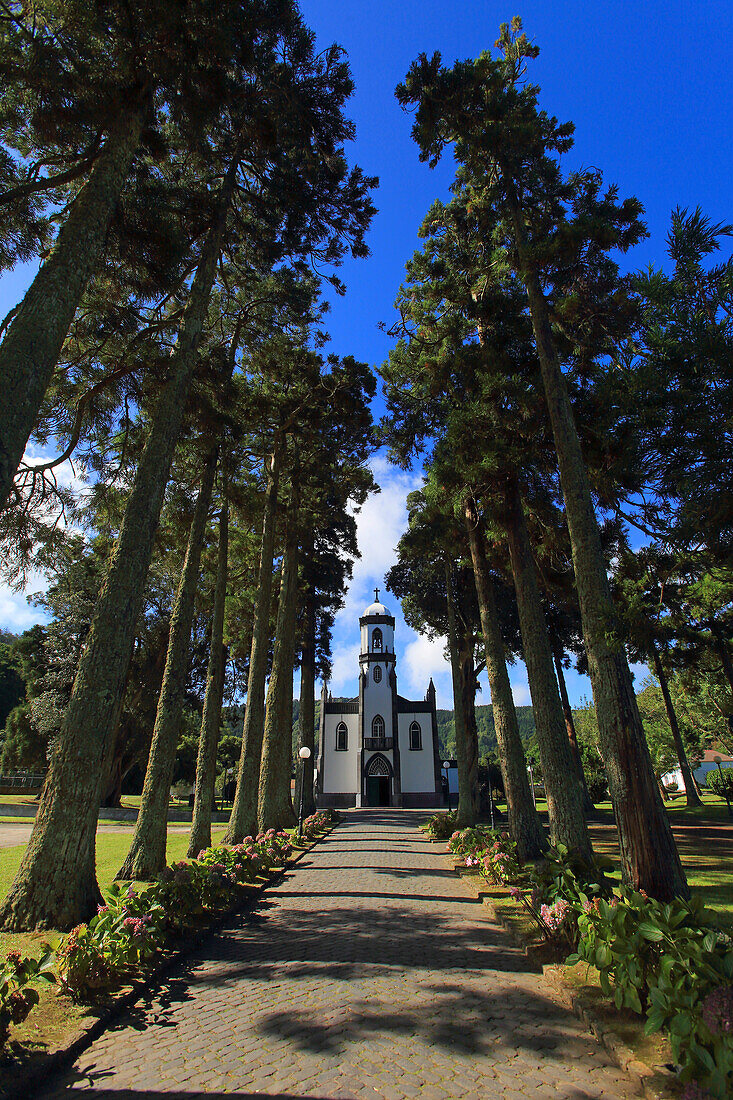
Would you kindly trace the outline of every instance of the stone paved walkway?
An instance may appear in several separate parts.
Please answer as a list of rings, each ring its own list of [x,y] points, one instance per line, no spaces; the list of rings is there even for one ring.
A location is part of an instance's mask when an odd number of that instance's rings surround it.
[[[92,1092],[97,1100],[152,1100],[162,1094],[188,1098],[217,1095],[343,1098],[537,1098],[627,1097],[635,1095],[629,1082],[546,984],[449,867],[441,847],[428,843],[416,827],[422,815],[408,812],[362,811],[348,814],[344,823],[288,873],[238,925],[208,938],[189,967],[85,1051],[67,1078],[46,1095],[58,1100],[78,1091]]]

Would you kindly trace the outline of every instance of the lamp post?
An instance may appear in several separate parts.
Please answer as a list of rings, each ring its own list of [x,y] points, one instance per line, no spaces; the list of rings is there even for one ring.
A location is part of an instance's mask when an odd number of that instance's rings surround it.
[[[299,749],[298,755],[301,761],[300,772],[301,785],[300,788],[299,813],[298,830],[298,839],[302,837],[303,818],[304,808],[304,781],[305,777],[304,772],[305,761],[311,757],[311,750],[306,745]]]
[[[530,784],[534,807],[536,808],[536,796],[533,776],[532,765],[531,760],[528,764],[527,770],[529,774]]]
[[[446,794],[448,810],[449,814],[451,811],[451,799],[450,794],[449,773],[450,761],[443,761],[443,767],[445,768],[446,776]]]
[[[494,806],[491,773],[487,767],[489,774],[488,782],[490,811],[490,822],[492,833],[495,829]]]
[[[718,755],[713,757],[714,764],[716,764],[719,772],[722,777],[722,773],[721,762],[722,758]],[[727,795],[724,790],[723,796],[726,802],[729,817],[733,816],[731,809],[731,804]]]

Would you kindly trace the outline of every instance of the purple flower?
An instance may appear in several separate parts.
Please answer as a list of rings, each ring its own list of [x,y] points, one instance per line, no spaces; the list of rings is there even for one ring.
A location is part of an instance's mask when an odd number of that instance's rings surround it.
[[[696,1081],[690,1080],[686,1085],[682,1095],[682,1100],[711,1100],[710,1093],[700,1087]]]
[[[702,1018],[712,1035],[729,1034],[733,1031],[733,986],[720,986],[711,992],[704,1000],[702,1006]]]

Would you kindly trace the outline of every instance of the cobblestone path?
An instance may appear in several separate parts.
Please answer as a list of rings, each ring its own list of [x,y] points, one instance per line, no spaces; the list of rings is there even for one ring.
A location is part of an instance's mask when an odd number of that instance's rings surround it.
[[[546,984],[449,867],[441,847],[428,843],[416,827],[422,816],[410,811],[362,811],[348,814],[343,824],[289,872],[281,884],[267,892],[258,908],[225,932],[210,936],[185,970],[93,1044],[48,1097],[59,1098],[82,1089],[98,1100],[153,1100],[160,1095],[188,1098],[217,1095],[342,1098],[539,1098],[626,1097],[635,1095],[629,1082]]]

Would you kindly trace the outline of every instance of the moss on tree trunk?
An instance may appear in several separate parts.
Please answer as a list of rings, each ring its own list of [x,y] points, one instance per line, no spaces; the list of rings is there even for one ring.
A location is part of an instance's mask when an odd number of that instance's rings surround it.
[[[268,687],[261,757],[258,805],[258,824],[260,830],[279,829],[291,826],[295,819],[290,793],[290,784],[292,768],[292,680],[295,646],[295,625],[298,591],[298,483],[294,476],[288,510],[286,543],[283,558],[272,670]]]
[[[257,833],[257,815],[259,780],[265,708],[265,688],[270,637],[270,612],[275,535],[280,466],[280,448],[278,444],[270,459],[264,508],[262,537],[250,656],[246,707],[241,751],[235,797],[225,838],[226,844],[238,844],[247,836]]]
[[[538,858],[547,846],[545,834],[535,807],[529,783],[526,760],[520,734],[506,663],[505,651],[501,633],[495,599],[481,532],[473,504],[466,505],[466,523],[471,551],[485,650],[486,660],[499,758],[505,790],[510,833],[517,845],[520,858],[526,860]]]
[[[510,491],[507,512],[509,549],[522,637],[523,654],[527,670],[537,739],[547,799],[551,833],[554,843],[563,843],[588,863],[592,860],[592,850],[582,806],[582,793],[570,748],[554,668],[546,622],[541,602],[534,559],[518,489],[514,486]]]
[[[145,109],[121,111],[87,180],[74,201],[53,248],[28,289],[0,345],[0,376],[3,382],[3,400],[0,413],[0,508],[5,506],[19,465],[81,297],[100,260],[110,222],[139,144],[146,114]]]
[[[228,570],[228,506],[225,500],[220,515],[217,571],[212,621],[210,650],[204,704],[198,749],[192,825],[187,855],[195,858],[199,852],[211,846],[211,823],[216,774],[216,758],[220,732],[225,668],[224,628]]]
[[[473,637],[467,640],[465,631],[460,628],[456,611],[451,565],[447,558],[445,563],[449,651],[451,664],[459,796],[457,811],[457,822],[459,829],[475,825],[478,819],[479,807],[478,784],[478,745],[474,703],[475,697],[475,682],[473,658]]]
[[[167,824],[170,789],[181,722],[189,661],[191,634],[201,555],[218,458],[218,447],[210,453],[206,461],[189,533],[183,568],[172,612],[167,656],[142,794],[141,803],[130,849],[116,878],[125,880],[152,880],[166,864]]]

